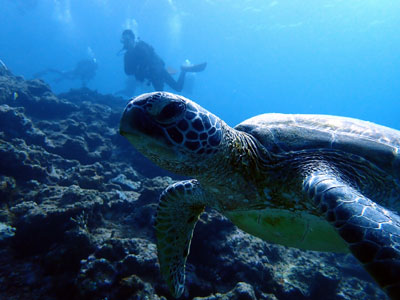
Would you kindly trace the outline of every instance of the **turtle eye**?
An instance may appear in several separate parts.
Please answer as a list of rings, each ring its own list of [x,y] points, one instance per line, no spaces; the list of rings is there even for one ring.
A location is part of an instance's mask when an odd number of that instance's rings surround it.
[[[159,123],[168,124],[168,123],[172,123],[177,120],[177,118],[181,116],[185,110],[186,108],[184,103],[182,102],[171,102],[163,108],[156,118]]]

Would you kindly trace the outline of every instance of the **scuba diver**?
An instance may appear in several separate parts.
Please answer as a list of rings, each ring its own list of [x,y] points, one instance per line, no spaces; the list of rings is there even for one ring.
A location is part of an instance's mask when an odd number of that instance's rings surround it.
[[[78,61],[74,69],[69,71],[62,71],[51,68],[46,69],[33,75],[34,77],[39,78],[51,73],[57,75],[57,78],[54,79],[55,82],[59,82],[63,80],[80,80],[82,84],[82,87],[86,87],[88,82],[95,77],[98,65],[96,60],[93,56],[92,58],[85,59]]]
[[[146,80],[148,84],[152,84],[152,85],[156,91],[162,91],[165,83],[173,89],[178,92],[182,91],[185,79],[186,72],[200,72],[204,70],[207,64],[208,63],[203,63],[195,65],[191,65],[185,64],[181,66],[179,77],[177,81],[174,79],[165,67],[165,63],[155,52],[152,46],[140,40],[136,41],[135,36],[132,30],[127,29],[122,32],[121,44],[123,42],[123,50],[125,50],[124,59],[124,70],[127,75],[134,75],[138,81],[142,82]]]

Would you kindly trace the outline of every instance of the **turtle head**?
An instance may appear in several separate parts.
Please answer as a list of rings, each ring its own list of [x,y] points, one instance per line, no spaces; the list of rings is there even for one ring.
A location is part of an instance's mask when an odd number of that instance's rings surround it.
[[[166,92],[154,92],[141,95],[133,99],[127,104],[120,122],[120,134],[127,138],[137,150],[161,167],[183,175],[192,175],[198,164],[217,153],[222,140],[222,126],[224,122],[195,103],[181,96]]]

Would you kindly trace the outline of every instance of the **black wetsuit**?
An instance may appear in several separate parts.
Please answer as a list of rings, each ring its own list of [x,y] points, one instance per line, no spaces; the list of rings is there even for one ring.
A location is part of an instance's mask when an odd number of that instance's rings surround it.
[[[142,82],[146,79],[151,83],[156,91],[163,91],[164,83],[168,84],[173,90],[180,92],[182,89],[184,81],[184,72],[181,72],[178,81],[175,81],[165,68],[165,63],[154,51],[153,47],[142,41],[138,41],[132,49],[128,49],[125,53],[124,60],[124,67],[126,75],[134,75],[136,79]]]

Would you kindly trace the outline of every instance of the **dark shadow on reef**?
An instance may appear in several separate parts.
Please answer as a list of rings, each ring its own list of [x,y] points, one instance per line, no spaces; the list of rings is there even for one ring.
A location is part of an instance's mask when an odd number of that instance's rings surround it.
[[[118,133],[118,122],[127,99],[101,94],[85,88],[54,96],[48,85],[40,80],[25,80],[0,67],[0,299],[172,299],[159,273],[153,225],[159,193],[178,177],[156,167],[135,151]],[[187,288],[183,299],[386,299],[381,292],[351,257],[293,249],[266,243],[242,232],[215,211],[209,211],[202,216],[193,239],[187,270]]]

